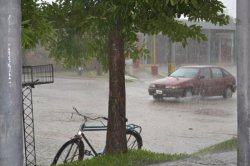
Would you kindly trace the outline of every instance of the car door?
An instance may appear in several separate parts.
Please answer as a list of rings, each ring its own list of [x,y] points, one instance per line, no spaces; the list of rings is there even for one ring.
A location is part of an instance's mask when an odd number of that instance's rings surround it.
[[[199,77],[198,77],[200,81],[199,94],[203,96],[208,96],[212,95],[211,90],[212,90],[212,86],[211,73],[210,68],[206,67],[207,68],[203,68],[200,70]]]
[[[212,75],[212,95],[214,96],[218,96],[223,94],[224,88],[225,90],[224,83],[223,74],[220,68],[213,67],[212,69],[211,67]]]

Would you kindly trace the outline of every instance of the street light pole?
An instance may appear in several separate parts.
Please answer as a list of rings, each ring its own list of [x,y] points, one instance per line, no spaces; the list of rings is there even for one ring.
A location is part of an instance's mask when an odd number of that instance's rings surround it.
[[[237,94],[238,124],[238,149],[237,166],[250,166],[250,77],[249,73],[250,69],[250,59],[249,55],[250,51],[250,0],[237,0],[237,11],[236,32],[237,40],[236,45],[237,59],[238,57],[237,66]]]
[[[21,68],[22,70],[21,57],[21,0],[1,0],[0,3],[0,166],[23,166],[23,132],[22,95]]]
[[[157,54],[156,49],[157,51],[156,44],[156,34],[154,34],[153,39],[154,47],[154,51],[153,55],[154,57],[153,64],[156,65],[157,61]]]
[[[173,41],[170,39],[169,40],[169,48],[170,52],[169,50],[168,61],[168,75],[169,75],[175,71],[175,53],[176,55],[175,50],[175,42],[171,42]]]
[[[157,36],[155,33],[153,36],[153,63],[151,67],[152,76],[153,75],[158,75],[158,71],[157,56]]]

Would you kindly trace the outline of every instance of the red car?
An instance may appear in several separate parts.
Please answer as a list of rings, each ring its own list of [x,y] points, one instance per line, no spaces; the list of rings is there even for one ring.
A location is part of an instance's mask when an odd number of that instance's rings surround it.
[[[209,96],[222,96],[225,98],[231,98],[234,91],[236,91],[236,81],[235,77],[226,70],[220,67],[212,66],[184,66],[179,68],[169,76],[165,78],[154,81],[151,83],[148,89],[149,95],[152,95],[154,99],[158,100],[164,97],[189,97],[194,95]]]

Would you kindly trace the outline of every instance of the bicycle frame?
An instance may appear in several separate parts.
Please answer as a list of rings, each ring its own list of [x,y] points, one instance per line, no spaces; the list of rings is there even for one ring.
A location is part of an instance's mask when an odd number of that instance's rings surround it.
[[[80,131],[82,132],[87,131],[105,131],[107,130],[107,126],[103,125],[104,126],[85,126],[85,124],[82,124],[81,127]],[[133,124],[128,124],[127,126],[126,124],[126,129],[134,130],[138,132],[139,133],[141,133],[142,129],[141,126],[140,126]],[[135,130],[137,129],[140,131]]]
[[[87,138],[84,133],[86,131],[107,131],[107,126],[103,125],[104,126],[86,126],[84,122],[81,126],[79,131],[78,134],[79,135],[81,136],[90,148],[92,152],[93,152],[95,156],[99,156],[99,155],[104,153],[105,151],[105,150],[101,153],[97,153],[96,151]],[[130,124],[126,125],[126,127],[127,130],[132,130],[137,132],[140,133],[141,133],[142,129],[140,128],[142,127],[134,124]],[[91,155],[91,152],[88,154]],[[139,131],[135,130],[138,129]]]
[[[96,152],[96,151],[87,138],[84,134],[85,131],[105,131],[107,130],[107,126],[85,126],[85,124],[83,124],[82,126],[81,124],[81,129],[79,130],[78,135],[80,135],[84,140],[90,148],[92,152],[93,152],[95,156],[99,156],[101,154]]]

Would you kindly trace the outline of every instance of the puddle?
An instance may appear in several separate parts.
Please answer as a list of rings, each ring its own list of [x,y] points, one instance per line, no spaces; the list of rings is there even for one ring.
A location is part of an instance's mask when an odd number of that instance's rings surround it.
[[[221,109],[213,109],[205,108],[201,108],[199,109],[198,109],[194,111],[196,115],[197,114],[203,115],[214,116],[218,116],[223,117],[232,115],[231,114],[231,113]]]

